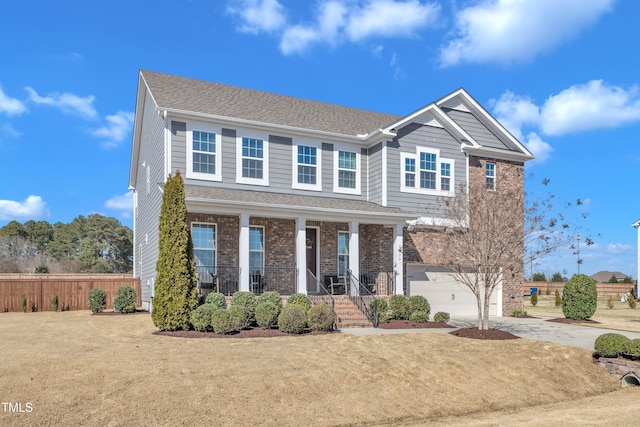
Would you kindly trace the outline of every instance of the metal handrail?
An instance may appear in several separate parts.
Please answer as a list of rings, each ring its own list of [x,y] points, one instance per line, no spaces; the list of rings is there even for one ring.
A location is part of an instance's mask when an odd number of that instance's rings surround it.
[[[372,324],[374,327],[378,327],[378,317],[376,308],[376,304],[372,306],[371,302],[376,298],[364,284],[349,270],[348,273],[348,280],[357,286],[356,288],[357,292],[349,293],[349,298],[363,313]]]
[[[313,294],[309,295],[313,303],[316,304],[319,302],[329,304],[335,314],[335,301],[333,297],[328,290],[311,271],[307,268],[307,292],[309,293],[309,283],[315,283],[317,291]],[[337,329],[337,318],[336,318],[333,325],[333,330]]]

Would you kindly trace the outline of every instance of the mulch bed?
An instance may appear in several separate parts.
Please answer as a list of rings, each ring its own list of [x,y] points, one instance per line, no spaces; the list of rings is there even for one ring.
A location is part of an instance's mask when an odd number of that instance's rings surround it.
[[[110,311],[102,311],[104,312],[96,313],[92,313],[92,315],[101,316],[122,315],[124,314],[120,312]],[[126,313],[126,315],[143,314],[149,314],[149,312],[145,310],[136,310],[135,312],[131,313]]]
[[[556,318],[554,319],[549,319],[546,321],[558,323],[573,324],[599,324],[601,323],[590,319],[581,320],[577,320],[565,318]]]
[[[302,334],[291,334],[283,332],[276,328],[272,329],[264,329],[258,327],[245,329],[227,334],[217,334],[213,332],[202,332],[190,330],[186,331],[158,331],[153,333],[157,335],[187,338],[256,338],[289,337],[309,336],[330,334],[334,333],[338,333],[338,331],[313,331],[306,328]]]
[[[453,327],[443,322],[429,322],[423,323],[411,322],[407,320],[392,319],[388,321],[383,323],[379,323],[378,327],[381,329],[405,329],[428,328],[453,328]]]
[[[502,340],[519,339],[519,337],[503,330],[495,329],[480,330],[476,327],[471,327],[469,328],[464,328],[453,331],[449,333],[455,336],[466,338],[478,339],[487,340]]]

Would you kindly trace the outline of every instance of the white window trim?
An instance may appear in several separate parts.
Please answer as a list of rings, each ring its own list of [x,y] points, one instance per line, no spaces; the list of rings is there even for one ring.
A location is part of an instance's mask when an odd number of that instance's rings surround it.
[[[416,153],[410,153],[402,152],[400,158],[400,188],[401,192],[417,194],[440,196],[448,196],[453,197],[455,194],[455,162],[453,159],[443,158],[440,155],[440,150],[423,147],[416,147]],[[436,168],[435,172],[436,176],[436,188],[432,189],[420,188],[420,153],[428,153],[436,155]],[[410,187],[406,186],[406,178],[405,163],[407,158],[415,159],[415,187]],[[441,166],[444,162],[451,165],[450,172],[450,191],[441,190]]]
[[[350,233],[347,231],[338,231],[338,241],[337,256],[337,260],[338,272],[337,270],[338,277],[348,277],[345,275],[346,276],[341,276],[340,273],[339,269],[340,263],[340,257],[342,256],[346,256],[346,263],[347,269],[346,273],[348,276],[349,267],[350,255],[349,251]],[[339,236],[342,235],[346,235],[346,246],[347,252],[345,253],[340,253]]]
[[[361,195],[361,153],[359,147],[346,145],[334,144],[333,150],[333,189],[334,193]],[[347,188],[339,187],[339,151],[352,152],[356,154],[356,188]]]
[[[214,270],[217,274],[218,254],[218,247],[217,243],[218,233],[218,227],[217,223],[203,222],[191,222],[191,233],[193,236],[193,230],[195,225],[200,225],[213,226],[214,232],[214,238],[213,247],[212,251],[215,253],[214,258]],[[199,249],[202,250],[210,250],[209,248],[199,248],[194,245],[193,250]],[[204,267],[209,267],[208,265]],[[195,256],[194,259],[195,262]]]
[[[266,256],[266,240],[265,227],[257,225],[249,225],[249,237],[251,229],[262,229],[262,247],[263,247],[261,251],[253,250],[251,249],[251,245],[250,241],[248,251],[250,252],[246,255],[249,257],[249,274],[255,274],[251,269],[250,262],[251,258],[250,256],[251,252],[262,252],[262,264],[259,268],[263,275],[265,270]]]
[[[292,146],[292,189],[298,189],[316,191],[322,191],[322,142],[296,138]],[[316,184],[298,183],[298,147],[301,146],[316,147]]]
[[[484,170],[485,174],[485,187],[490,191],[496,191],[497,185],[497,166],[496,162],[486,161],[488,162],[485,162]],[[490,188],[486,186],[486,180],[490,177],[487,173],[487,164],[492,164],[493,166],[493,176],[490,178],[493,178],[493,186]]]
[[[187,151],[187,157],[186,161],[187,165],[187,172],[186,177],[190,179],[194,179],[212,181],[222,181],[222,160],[222,151],[221,128],[212,124],[196,122],[187,122],[187,129],[186,139]],[[215,142],[216,146],[215,157],[215,167],[216,173],[212,174],[193,171],[193,131],[197,131],[213,133],[215,134]]]
[[[265,186],[269,186],[269,142],[268,135],[263,133],[249,130],[237,130],[236,137],[236,183],[240,184],[244,184]],[[242,138],[248,138],[259,139],[263,141],[263,178],[250,178],[242,176],[242,162],[243,158],[242,153]]]

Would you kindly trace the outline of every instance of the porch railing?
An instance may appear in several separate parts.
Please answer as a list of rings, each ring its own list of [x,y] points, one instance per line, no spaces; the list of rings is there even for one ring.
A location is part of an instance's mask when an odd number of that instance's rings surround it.
[[[378,317],[375,309],[375,305],[372,306],[372,301],[376,298],[374,294],[372,294],[370,287],[362,283],[359,278],[353,275],[349,269],[348,276],[348,282],[350,282],[349,287],[354,287],[355,292],[351,292],[348,294],[350,299],[362,312],[372,324],[374,327],[378,327]]]
[[[376,295],[393,295],[395,292],[395,275],[393,271],[381,271],[361,270],[359,281],[368,289],[369,293]]]
[[[250,291],[258,295],[268,291],[276,291],[282,295],[290,295],[297,292],[298,278],[298,267],[280,267],[266,266],[261,269],[252,271],[250,275]]]
[[[323,303],[327,304],[335,311],[335,304],[333,296],[330,293],[327,288],[323,286],[319,279],[308,269],[306,270],[307,278],[307,293],[313,304],[318,304]],[[337,318],[333,325],[333,329],[337,329]]]
[[[198,281],[198,290],[201,295],[211,292],[219,292],[229,296],[239,290],[239,285],[240,268],[237,266],[197,266],[196,268]]]

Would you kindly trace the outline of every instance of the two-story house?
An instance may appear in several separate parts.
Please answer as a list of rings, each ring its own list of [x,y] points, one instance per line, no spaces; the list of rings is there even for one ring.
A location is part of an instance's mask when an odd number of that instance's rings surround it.
[[[359,282],[376,295],[421,293],[431,300],[432,308],[457,314],[476,314],[475,300],[461,284],[452,283],[437,266],[441,258],[438,251],[439,234],[434,232],[433,224],[445,220],[441,204],[474,174],[480,174],[492,192],[509,185],[523,190],[523,163],[532,158],[531,153],[508,132],[462,88],[407,115],[396,116],[142,70],[139,75],[129,186],[134,192],[135,277],[141,277],[142,301],[147,310],[152,304],[158,249],[158,223],[164,182],[169,174],[182,173],[198,272],[199,287],[230,294],[238,290],[261,292],[274,289],[284,295],[296,292],[314,294],[329,288],[332,293],[358,293],[354,283]],[[522,276],[507,277],[494,297],[494,315],[522,307]]]

